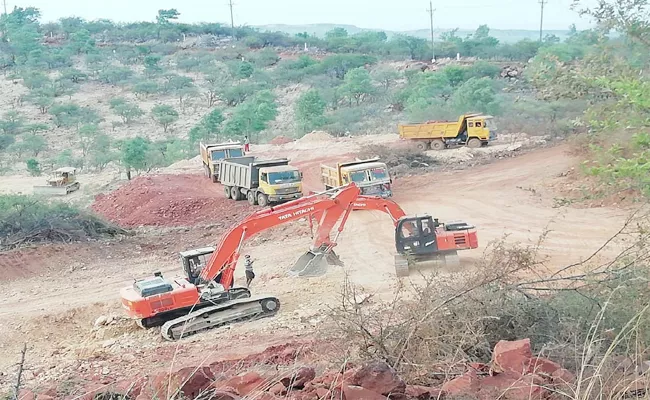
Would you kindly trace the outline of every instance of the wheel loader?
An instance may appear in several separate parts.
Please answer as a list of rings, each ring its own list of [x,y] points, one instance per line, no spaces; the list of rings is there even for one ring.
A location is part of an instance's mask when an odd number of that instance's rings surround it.
[[[39,186],[34,186],[33,189],[35,195],[43,195],[64,196],[77,190],[80,188],[80,184],[76,179],[76,168],[72,167],[63,167],[54,171],[49,179],[47,179],[47,185]]]

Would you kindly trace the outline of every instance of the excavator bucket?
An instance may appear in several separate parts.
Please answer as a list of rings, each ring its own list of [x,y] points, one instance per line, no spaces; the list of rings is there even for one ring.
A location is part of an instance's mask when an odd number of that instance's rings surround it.
[[[320,252],[308,251],[302,255],[289,271],[289,274],[293,276],[308,277],[315,277],[324,275],[327,271],[329,265],[335,265],[342,266],[343,264],[333,250],[327,251],[318,251]]]

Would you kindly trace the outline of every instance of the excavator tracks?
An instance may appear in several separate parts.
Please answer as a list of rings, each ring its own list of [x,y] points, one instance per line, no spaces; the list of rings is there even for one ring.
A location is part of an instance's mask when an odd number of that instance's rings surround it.
[[[175,341],[195,334],[203,331],[242,321],[249,321],[272,316],[276,314],[280,307],[280,302],[276,297],[270,296],[257,296],[247,298],[237,299],[213,306],[203,308],[167,322],[161,328],[161,333],[164,338],[169,341]]]

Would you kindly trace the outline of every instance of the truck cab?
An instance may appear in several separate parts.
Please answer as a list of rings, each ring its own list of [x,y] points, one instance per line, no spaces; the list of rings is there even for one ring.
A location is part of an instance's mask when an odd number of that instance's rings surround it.
[[[219,182],[219,162],[224,159],[244,156],[244,146],[239,142],[225,142],[227,143],[211,144],[206,144],[200,143],[200,151],[205,174],[208,177],[215,183]]]
[[[296,167],[289,165],[279,165],[281,166],[262,167],[259,171],[259,190],[267,195],[269,202],[274,203],[297,199],[302,196],[302,174]]]
[[[471,138],[474,137],[480,139],[482,143],[487,144],[489,141],[496,140],[497,127],[493,117],[489,115],[478,115],[474,116],[470,114],[466,119],[466,127],[467,137]]]
[[[328,166],[321,166],[322,179],[327,190],[336,187],[346,185],[353,181],[359,187],[362,195],[377,196],[384,198],[392,197],[392,191],[391,187],[392,181],[387,165],[379,161],[378,157],[373,159],[361,160],[337,164],[336,169]]]

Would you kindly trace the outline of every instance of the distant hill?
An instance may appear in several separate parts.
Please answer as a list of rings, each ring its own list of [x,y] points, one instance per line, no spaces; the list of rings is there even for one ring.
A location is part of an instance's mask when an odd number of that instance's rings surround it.
[[[352,25],[326,24],[288,25],[282,24],[269,24],[267,25],[259,25],[255,27],[263,31],[281,31],[293,35],[305,32],[320,37],[324,37],[325,33],[335,28],[343,28],[347,30],[349,34],[372,31],[383,31],[379,29],[368,29],[362,28]],[[514,42],[524,39],[538,40],[539,36],[539,31],[531,30],[509,30],[491,29],[489,34],[502,42]],[[430,38],[430,32],[427,28],[409,31],[393,31],[383,30],[389,37],[397,33],[405,34],[417,37],[426,38]],[[563,40],[568,36],[569,30],[548,30],[543,34],[554,34]],[[473,30],[462,29],[458,31],[457,35],[464,38],[466,35],[473,34]],[[440,33],[450,31],[450,29],[445,30],[435,30],[435,35],[439,37]]]

